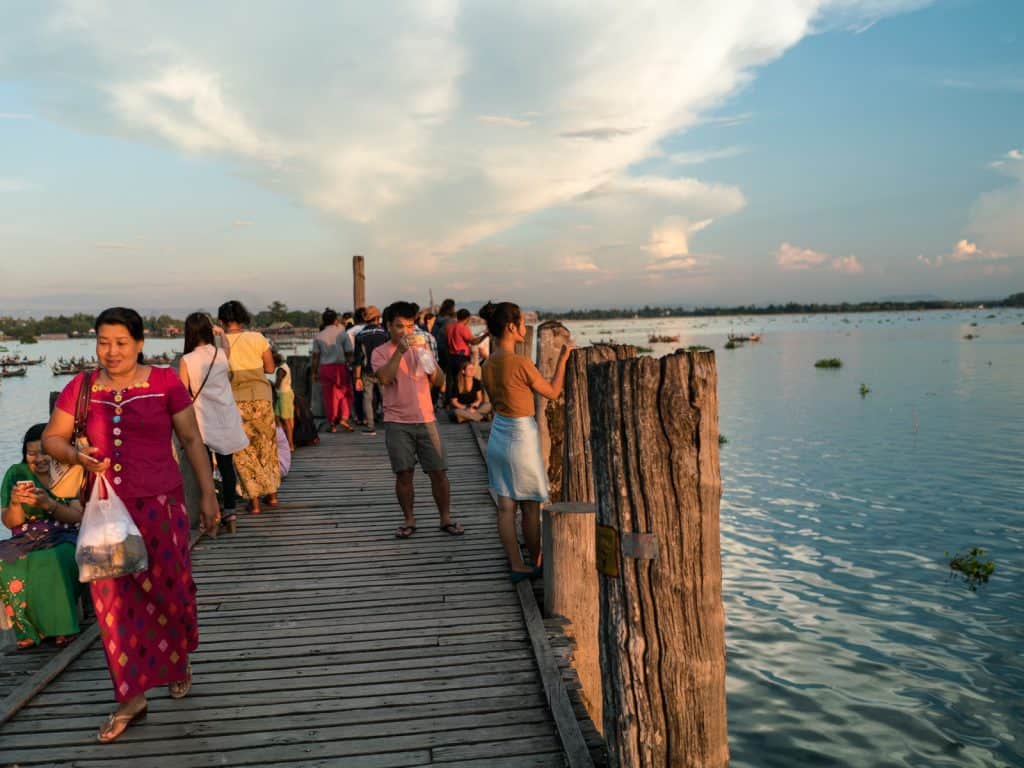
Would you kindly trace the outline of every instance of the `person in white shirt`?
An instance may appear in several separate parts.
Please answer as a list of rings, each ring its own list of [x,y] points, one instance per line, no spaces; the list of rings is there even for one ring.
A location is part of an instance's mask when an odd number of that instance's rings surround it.
[[[187,317],[184,325],[185,351],[179,365],[179,377],[193,399],[193,405],[203,442],[211,453],[211,468],[214,460],[222,479],[223,507],[222,522],[232,534],[236,529],[237,480],[232,455],[250,445],[231,388],[228,352],[216,344],[217,337],[223,337],[223,330],[213,325],[205,313],[193,313]]]

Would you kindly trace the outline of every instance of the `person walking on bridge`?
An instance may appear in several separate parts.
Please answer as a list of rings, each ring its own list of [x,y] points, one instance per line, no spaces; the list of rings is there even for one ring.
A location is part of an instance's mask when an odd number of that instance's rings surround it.
[[[399,301],[388,306],[382,315],[390,337],[388,342],[377,347],[371,355],[372,368],[381,387],[386,425],[386,444],[392,468],[396,478],[396,494],[405,519],[394,535],[399,538],[409,538],[416,530],[413,477],[415,463],[419,463],[430,479],[434,499],[440,514],[440,527],[443,532],[458,536],[464,533],[464,527],[450,518],[450,488],[447,475],[446,455],[437,427],[431,395],[431,385],[439,386],[445,377],[424,333],[418,330],[415,323],[419,307],[414,303]]]

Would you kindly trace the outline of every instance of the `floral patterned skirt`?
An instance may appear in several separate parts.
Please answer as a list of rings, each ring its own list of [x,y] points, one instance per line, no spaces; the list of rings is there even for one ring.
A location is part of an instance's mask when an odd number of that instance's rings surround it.
[[[28,640],[38,644],[44,637],[69,636],[80,632],[77,603],[81,590],[75,558],[75,545],[65,539],[59,543],[25,548],[20,557],[0,559],[0,610],[5,611],[6,623],[14,627],[18,641]],[[4,542],[12,550],[20,541],[20,537]]]
[[[154,497],[122,499],[145,540],[149,562],[149,570],[113,579],[100,579],[91,583],[92,597],[116,697],[119,702],[125,702],[151,688],[184,680],[189,656],[198,646],[198,622],[189,548],[189,522],[182,489],[178,488],[167,494]]]
[[[267,400],[242,401],[237,404],[242,417],[243,428],[249,440],[249,446],[233,454],[234,465],[244,497],[250,499],[276,493],[280,485],[281,480],[275,423],[272,404]]]

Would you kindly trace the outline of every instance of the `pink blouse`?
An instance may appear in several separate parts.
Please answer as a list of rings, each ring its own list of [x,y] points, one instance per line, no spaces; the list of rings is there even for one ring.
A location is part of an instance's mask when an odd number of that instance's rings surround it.
[[[110,458],[112,463],[107,475],[121,498],[144,498],[165,494],[180,487],[182,479],[172,448],[172,416],[192,406],[191,398],[173,369],[152,366],[148,379],[116,391],[93,383],[85,431],[91,446],[99,448],[97,459]],[[56,401],[56,407],[73,416],[80,388],[86,376],[94,377],[93,373],[78,374],[63,390]]]

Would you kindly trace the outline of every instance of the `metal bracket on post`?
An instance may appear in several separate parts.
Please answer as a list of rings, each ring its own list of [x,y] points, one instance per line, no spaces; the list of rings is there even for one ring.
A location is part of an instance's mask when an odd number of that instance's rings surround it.
[[[658,540],[656,534],[646,533],[620,533],[621,551],[624,558],[654,560],[658,559]]]

